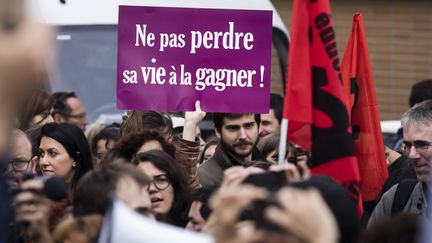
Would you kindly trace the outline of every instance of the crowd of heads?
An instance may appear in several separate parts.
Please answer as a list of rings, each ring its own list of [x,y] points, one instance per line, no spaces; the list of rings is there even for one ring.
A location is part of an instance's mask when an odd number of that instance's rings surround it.
[[[381,195],[374,201],[363,202],[364,214],[357,188],[363,185],[352,184],[348,187],[327,176],[312,173],[315,155],[293,142],[286,141],[286,148],[280,146],[282,120],[283,97],[272,93],[269,100],[270,108],[267,114],[214,113],[206,115],[213,118],[214,132],[209,136],[203,137],[199,127],[206,114],[196,101],[195,111],[181,113],[129,110],[118,124],[92,124],[79,94],[72,91],[46,92],[48,80],[43,59],[50,54],[54,33],[48,28],[35,23],[21,12],[21,1],[0,1],[0,5],[6,9],[0,14],[3,19],[0,85],[0,242],[102,242],[104,234],[118,237],[120,229],[123,237],[133,236],[136,242],[156,242],[149,238],[153,230],[168,238],[164,242],[183,241],[172,236],[194,237],[208,235],[211,242],[371,243],[378,242],[412,243],[418,241],[424,229],[430,229],[431,209],[430,205],[432,156],[432,80],[425,80],[413,86],[409,100],[410,108],[402,117],[400,153],[387,148],[389,177]],[[327,144],[323,141],[320,148],[314,144],[314,152],[318,153],[331,146],[344,146],[344,144]],[[115,211],[121,205],[125,207],[120,216],[129,215],[121,221]],[[132,242],[122,237],[119,242]],[[342,170],[338,176],[345,176]]]
[[[15,201],[16,220],[11,225],[11,238],[34,241],[37,234],[43,240],[93,242],[98,238],[105,217],[109,215],[110,206],[115,199],[120,200],[141,217],[145,217],[155,224],[161,223],[210,234],[216,242],[387,242],[380,236],[395,239],[390,242],[410,242],[419,230],[420,217],[408,214],[372,222],[364,234],[355,202],[343,186],[323,175],[311,176],[313,155],[288,140],[283,165],[278,165],[283,98],[279,95],[271,94],[269,114],[244,114],[222,113],[206,114],[214,122],[214,135],[202,138],[199,125],[206,115],[200,108],[183,115],[151,111],[128,111],[120,124],[90,124],[83,104],[74,92],[58,92],[51,95],[38,88],[29,98],[29,102],[19,112],[10,144],[10,164],[5,174],[11,191],[18,191]],[[432,101],[425,101],[415,105],[402,116],[403,138],[403,151],[413,166],[417,179],[426,183],[430,181],[430,163],[432,156],[429,148],[432,140]],[[34,176],[44,178],[55,176],[64,180],[67,186],[66,196],[57,202],[44,193],[44,187],[32,180]],[[393,222],[400,223],[398,230],[380,234],[378,230]],[[407,232],[407,240],[391,238],[392,233]],[[405,216],[408,226],[402,225],[401,220]]]

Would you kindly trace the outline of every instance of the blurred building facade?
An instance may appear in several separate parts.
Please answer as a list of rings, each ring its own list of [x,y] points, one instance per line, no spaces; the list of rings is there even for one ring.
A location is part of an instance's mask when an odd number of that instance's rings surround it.
[[[381,120],[400,119],[401,115],[408,109],[408,98],[411,86],[417,82],[426,79],[432,79],[432,1],[427,0],[331,0],[331,6],[335,24],[335,29],[340,59],[342,59],[344,51],[351,29],[352,17],[356,11],[360,11],[363,16],[368,42],[375,85]],[[291,25],[292,0],[271,0],[289,29]],[[275,84],[271,91],[281,90]]]

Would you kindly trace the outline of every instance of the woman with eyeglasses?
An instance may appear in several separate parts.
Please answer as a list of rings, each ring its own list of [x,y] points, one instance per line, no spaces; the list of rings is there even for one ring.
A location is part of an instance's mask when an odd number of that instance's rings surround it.
[[[68,185],[69,191],[68,196],[63,200],[51,203],[49,207],[49,212],[46,219],[49,225],[50,231],[63,219],[71,212],[72,199],[75,187],[80,178],[87,172],[93,168],[89,145],[81,129],[77,126],[65,123],[60,124],[54,123],[49,123],[42,126],[40,130],[38,171],[43,176],[56,176],[64,179]],[[36,203],[29,203],[35,211],[40,209]]]
[[[180,168],[172,157],[163,151],[157,150],[152,150],[150,151],[138,154],[131,162],[138,167],[138,168],[152,178],[152,182],[148,185],[148,191],[150,195],[153,210],[155,213],[158,220],[170,224],[181,227],[185,227],[188,221],[188,212],[191,200],[191,195],[188,183]]]

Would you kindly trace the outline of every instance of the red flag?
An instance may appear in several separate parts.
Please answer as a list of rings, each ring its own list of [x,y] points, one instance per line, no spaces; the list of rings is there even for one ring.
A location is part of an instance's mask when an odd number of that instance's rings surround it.
[[[329,2],[328,0],[294,0],[287,83],[284,105],[284,118],[289,121],[288,132],[288,139],[295,143],[312,152],[312,172],[325,174],[330,176],[343,184],[351,196],[357,201],[360,215],[362,210],[358,184],[360,179],[358,166],[350,130],[348,107],[348,102],[345,97],[337,52],[335,37]]]
[[[349,97],[351,110],[351,122],[355,148],[359,164],[361,178],[360,185],[363,200],[368,201],[374,200],[379,196],[382,187],[388,175],[386,160],[378,109],[371,70],[369,55],[364,27],[362,17],[360,13],[356,13],[353,18],[352,31],[348,41],[342,64],[342,70],[345,89],[345,94]],[[353,99],[354,93],[358,93],[357,98]]]

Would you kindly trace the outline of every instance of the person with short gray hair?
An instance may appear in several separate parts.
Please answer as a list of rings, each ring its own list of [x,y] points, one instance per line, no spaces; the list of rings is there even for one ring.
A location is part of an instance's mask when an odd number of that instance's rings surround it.
[[[402,116],[403,138],[402,147],[404,152],[414,169],[418,182],[411,182],[412,186],[411,189],[403,190],[401,188],[407,188],[407,183],[403,181],[389,189],[382,197],[371,216],[369,221],[369,225],[378,219],[383,217],[387,217],[402,211],[422,216],[431,219],[431,206],[428,205],[426,195],[432,191],[428,184],[431,180],[432,154],[432,100],[428,100],[417,104],[409,110]]]
[[[432,122],[432,100],[426,100],[424,101],[419,103],[415,105],[409,110],[403,114],[401,119],[402,127],[404,130],[413,123],[415,124],[429,126]]]

